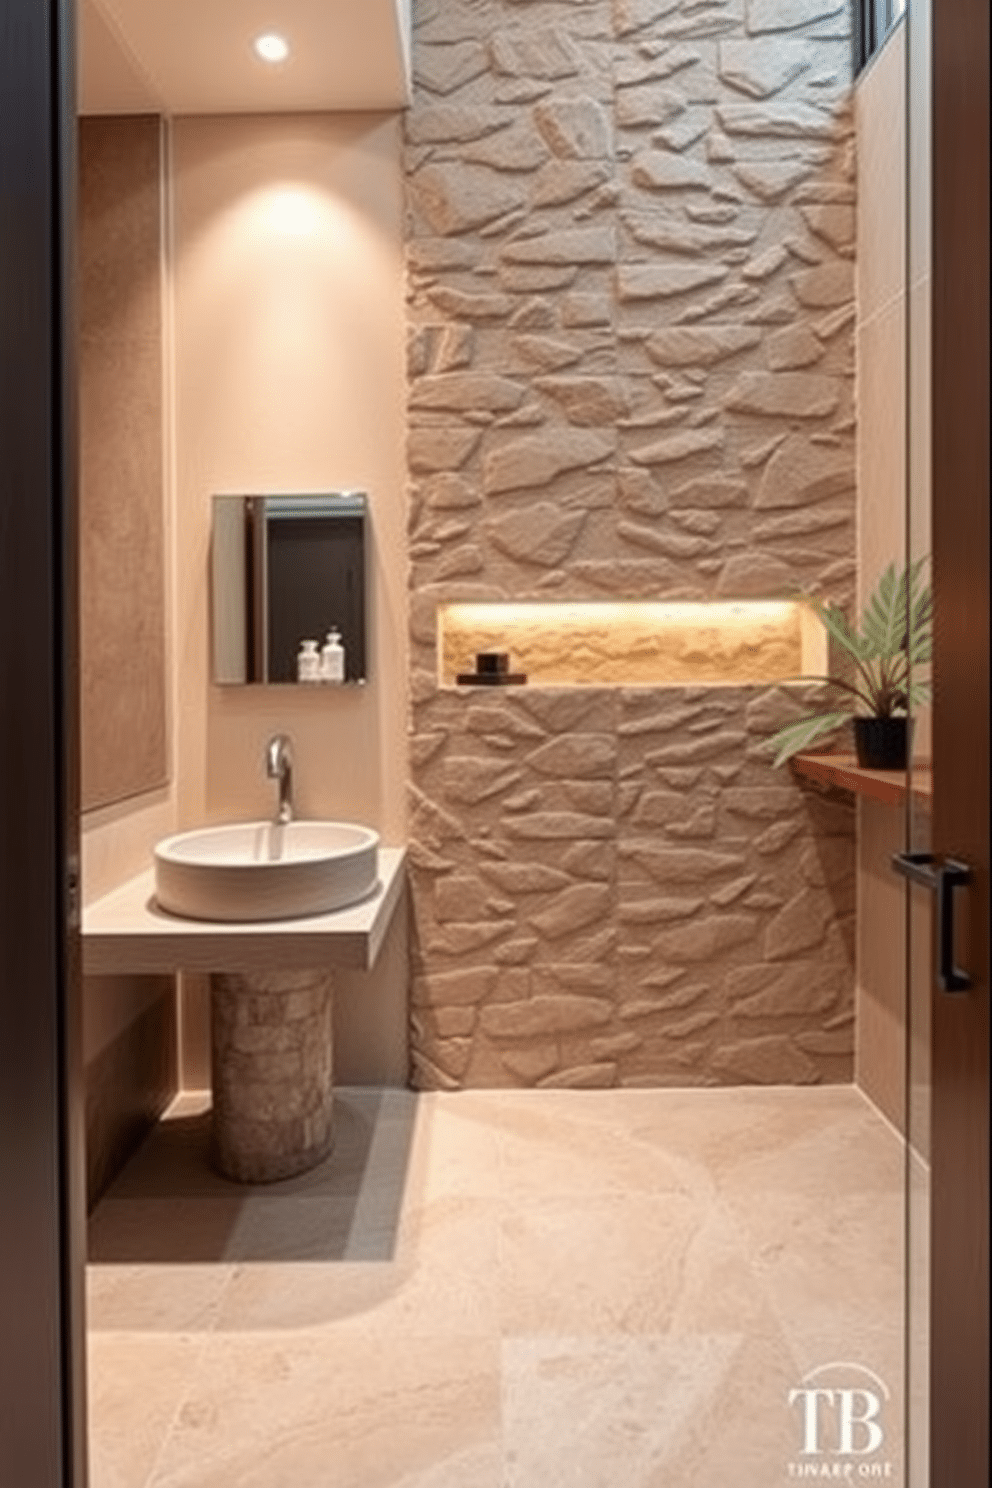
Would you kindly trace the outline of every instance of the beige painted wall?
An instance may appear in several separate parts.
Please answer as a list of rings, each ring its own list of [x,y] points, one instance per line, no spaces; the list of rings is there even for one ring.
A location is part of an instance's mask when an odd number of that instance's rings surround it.
[[[858,444],[858,599],[861,606],[889,561],[902,559],[905,540],[905,276],[906,150],[905,27],[900,25],[857,83],[855,112],[858,144],[859,209],[856,278],[858,308],[858,407],[860,438]]]
[[[403,381],[405,333],[402,272],[402,192],[399,121],[395,115],[179,118],[172,127],[176,515],[175,576],[175,742],[180,826],[271,814],[274,788],[264,775],[264,744],[275,730],[290,733],[295,749],[294,787],[299,814],[360,820],[378,829],[387,844],[404,842],[407,665],[405,635],[406,552]],[[222,688],[210,684],[208,574],[212,494],[342,489],[364,489],[370,505],[369,679],[365,687],[316,691],[290,687]],[[400,923],[374,973],[344,978],[335,1011],[337,1079],[406,1082],[405,923]],[[183,1001],[183,1077],[186,1084],[206,1083],[206,1018],[203,979],[186,978]]]
[[[912,30],[902,23],[858,81],[855,111],[858,145],[858,481],[859,603],[863,602],[889,561],[902,562],[907,548],[916,556],[929,552],[930,204],[929,5],[913,7]],[[906,844],[907,829],[903,810],[863,801],[859,809],[858,880],[858,946],[856,1080],[895,1124],[904,1125],[906,1054],[905,888],[891,872],[890,856]],[[925,1045],[923,996],[929,985],[930,947],[929,908],[918,893],[913,900],[914,1026]],[[927,1098],[922,1061],[914,1052],[913,1065],[919,1128],[924,1127]],[[929,755],[929,710],[918,711],[914,749],[918,757]],[[925,848],[928,823],[918,815],[911,834],[915,847]],[[907,351],[912,376],[908,443],[906,407]]]
[[[87,903],[146,866],[152,843],[174,825],[174,795],[169,781],[168,630],[166,579],[168,564],[168,459],[165,416],[168,394],[165,277],[163,271],[165,189],[161,121],[148,117],[81,120],[79,182],[81,699],[83,892]],[[160,978],[86,978],[82,1044],[87,1080],[87,1156],[91,1199],[175,1091],[174,1029],[176,1000],[171,980]],[[149,1030],[173,1030],[156,1049]]]
[[[403,370],[402,191],[398,118],[394,116],[318,116],[179,120],[170,139],[171,226],[165,344],[165,450],[171,742],[175,770],[172,784],[84,818],[84,891],[88,902],[147,867],[154,841],[184,825],[271,812],[273,792],[262,767],[265,741],[276,728],[291,733],[296,747],[296,799],[300,814],[358,818],[378,828],[387,844],[405,840],[406,566]],[[293,688],[218,689],[209,684],[208,552],[211,496],[214,491],[314,490],[363,487],[371,499],[370,678],[366,687],[316,695]],[[343,977],[337,1035],[338,1074],[341,1079],[405,1081],[405,920],[400,917],[375,974]],[[87,1059],[94,1060],[145,1014],[152,989],[135,979],[87,987]],[[202,1084],[209,1063],[203,989],[193,982],[181,1013],[183,1081]]]
[[[277,728],[292,734],[296,752],[295,783],[300,814],[358,818],[379,829],[388,843],[403,841],[406,662],[404,641],[405,567],[403,388],[402,215],[398,121],[394,116],[178,118],[173,125],[173,246],[176,377],[176,578],[177,754],[181,824],[270,814],[273,790],[263,771],[264,742]],[[366,489],[371,515],[371,669],[366,687],[314,694],[297,688],[214,688],[208,680],[208,561],[212,494],[339,489]]]
[[[162,123],[155,115],[124,118],[85,119],[80,122],[78,267],[79,295],[81,792],[84,811],[163,787],[168,777],[166,685],[163,303],[163,220],[165,201]]]

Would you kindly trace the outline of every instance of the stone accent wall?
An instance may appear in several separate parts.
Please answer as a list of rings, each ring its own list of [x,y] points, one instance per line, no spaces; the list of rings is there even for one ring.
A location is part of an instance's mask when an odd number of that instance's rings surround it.
[[[407,118],[412,715],[411,727],[415,1081],[422,1086],[659,1084],[849,1079],[851,1064],[853,811],[770,769],[766,736],[798,710],[796,690],[770,687],[527,688],[482,695],[438,686],[437,605],[462,600],[783,598],[807,588],[848,604],[854,581],[853,251],[855,215],[848,3],[831,0],[423,0],[415,8],[416,98]]]

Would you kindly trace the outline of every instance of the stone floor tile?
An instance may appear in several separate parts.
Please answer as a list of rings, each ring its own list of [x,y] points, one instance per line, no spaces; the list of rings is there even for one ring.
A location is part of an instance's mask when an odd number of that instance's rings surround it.
[[[679,1337],[522,1338],[504,1342],[504,1426],[507,1442],[507,1488],[657,1488],[661,1485],[683,1488],[718,1482],[708,1467],[722,1437],[733,1472],[722,1481],[748,1488],[769,1488],[783,1476],[792,1441],[785,1392],[793,1373],[787,1353],[775,1338],[753,1342],[739,1333]],[[738,1416],[738,1383],[742,1371],[752,1369],[760,1358],[768,1402],[759,1402],[753,1378],[749,1418]]]
[[[204,1346],[204,1338],[176,1334],[91,1331],[88,1338],[88,1363],[90,1488],[145,1488],[195,1373],[197,1361]]]
[[[388,1488],[499,1488],[499,1356],[497,1342],[464,1339],[384,1347],[383,1340],[291,1332],[217,1336],[209,1341],[192,1386],[148,1488]]]
[[[496,1337],[498,1325],[497,1300],[498,1211],[493,1201],[449,1197],[406,1213],[400,1242],[393,1260],[380,1262],[346,1261],[333,1265],[253,1264],[239,1267],[224,1297],[217,1325],[221,1331],[293,1327],[325,1327],[376,1338]]]
[[[215,1324],[223,1295],[234,1273],[233,1266],[216,1264],[196,1265],[176,1265],[90,1264],[87,1269],[86,1303],[88,1328],[91,1334],[106,1332],[134,1332],[150,1335],[208,1333]]]

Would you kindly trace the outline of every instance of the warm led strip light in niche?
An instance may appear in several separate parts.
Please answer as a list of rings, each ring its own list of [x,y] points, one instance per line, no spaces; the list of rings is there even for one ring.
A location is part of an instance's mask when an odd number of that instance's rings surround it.
[[[474,671],[478,651],[509,651],[512,670],[527,673],[529,685],[731,685],[774,682],[822,674],[826,668],[826,636],[809,607],[796,601],[740,601],[736,602],[582,602],[481,604],[457,603],[438,608],[438,648],[441,685],[454,686],[458,673]]]

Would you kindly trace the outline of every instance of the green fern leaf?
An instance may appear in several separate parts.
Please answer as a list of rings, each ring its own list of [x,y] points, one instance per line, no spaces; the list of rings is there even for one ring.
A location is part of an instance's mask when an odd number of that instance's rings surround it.
[[[826,714],[804,719],[785,727],[769,740],[769,746],[777,750],[773,765],[777,767],[805,748],[817,738],[838,728],[850,720],[852,715],[849,711]]]
[[[907,627],[906,584],[906,572],[897,573],[894,563],[890,563],[880,579],[864,610],[861,627],[864,640],[870,648],[872,658],[889,659],[901,651]]]
[[[809,599],[816,615],[824,627],[843,650],[857,661],[863,660],[863,645],[856,633],[851,630],[842,609],[834,605],[824,603],[814,596]]]

